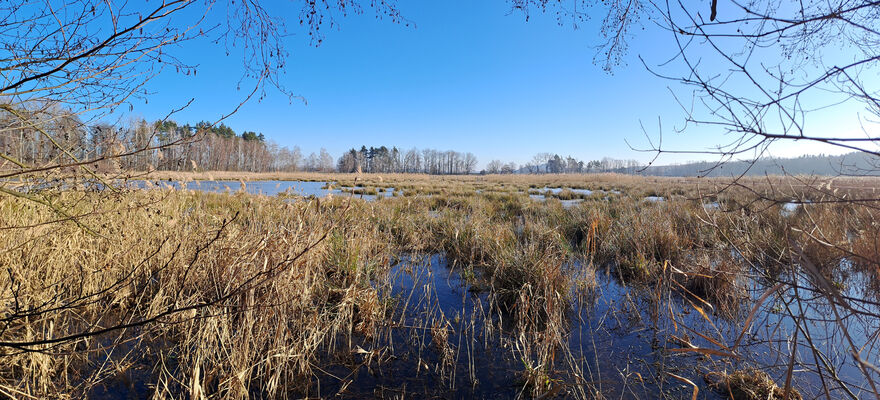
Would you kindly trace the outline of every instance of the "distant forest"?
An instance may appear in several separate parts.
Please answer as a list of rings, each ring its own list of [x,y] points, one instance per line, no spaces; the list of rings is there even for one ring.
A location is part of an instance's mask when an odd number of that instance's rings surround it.
[[[715,177],[773,175],[813,175],[836,176],[840,175],[857,176],[880,176],[880,158],[860,151],[841,155],[807,155],[791,158],[762,158],[758,160],[739,160],[722,163],[703,161],[671,165],[645,166],[632,160],[619,160],[608,158],[584,164],[576,159],[543,153],[536,155],[531,162],[516,172],[521,173],[596,173],[603,172],[655,176],[698,176]]]
[[[224,124],[214,125],[205,121],[190,125],[168,121],[148,122],[144,120],[132,120],[128,123],[114,126],[107,124],[86,125],[74,116],[57,111],[49,113],[43,110],[33,118],[47,120],[45,129],[39,132],[17,120],[0,121],[4,128],[0,132],[0,150],[22,164],[31,165],[57,160],[108,157],[101,163],[110,169],[189,171],[195,170],[265,172],[295,172],[299,171],[332,172],[462,174],[616,173],[661,176],[724,176],[778,174],[803,175],[880,175],[880,159],[865,153],[853,153],[835,156],[815,155],[792,158],[765,158],[755,161],[732,161],[719,165],[712,162],[696,162],[672,165],[646,167],[634,160],[622,160],[606,157],[599,160],[584,160],[552,153],[539,153],[523,165],[495,159],[486,163],[485,168],[478,170],[478,158],[473,154],[450,150],[416,149],[403,150],[393,146],[352,148],[336,159],[324,149],[305,155],[297,145],[292,148],[280,146],[269,140],[261,133],[246,131],[238,133]],[[149,149],[124,157],[115,157],[138,149]],[[59,143],[68,150],[62,153],[51,141]],[[198,140],[193,140],[200,132],[205,134]]]
[[[207,122],[180,125],[172,121],[148,122],[144,120],[132,120],[124,124],[84,124],[77,116],[58,111],[51,113],[41,110],[32,117],[46,120],[39,131],[17,119],[0,120],[0,150],[14,158],[17,164],[34,165],[54,161],[68,163],[87,158],[102,159],[98,164],[98,169],[157,170],[177,171],[214,170],[259,172],[276,171],[294,172],[302,170],[331,172],[335,170],[335,159],[325,150],[305,156],[297,146],[292,149],[279,146],[267,140],[263,134],[250,131],[238,133],[224,124],[214,125]],[[67,150],[62,153],[53,141]],[[205,134],[195,140],[200,131]],[[0,170],[5,166],[0,161]]]
[[[404,152],[395,147],[390,148],[383,146],[377,148],[362,146],[359,150],[351,149],[341,156],[337,164],[337,171],[344,172],[418,173],[435,174],[470,174],[476,172],[478,160],[472,153],[461,153],[454,151],[442,151],[430,149],[420,150],[413,148]]]
[[[835,176],[840,175],[863,176],[880,176],[880,158],[866,153],[858,152],[853,152],[848,154],[838,155],[808,155],[792,158],[763,158],[756,161],[732,161],[719,165],[712,162],[695,162],[676,165],[654,166],[649,167],[639,174],[657,176],[697,176],[720,177],[745,175],[749,176],[762,175],[816,175]]]

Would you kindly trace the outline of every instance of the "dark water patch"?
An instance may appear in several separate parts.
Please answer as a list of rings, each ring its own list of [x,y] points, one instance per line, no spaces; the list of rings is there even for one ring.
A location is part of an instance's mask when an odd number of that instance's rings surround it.
[[[515,316],[493,306],[491,286],[478,270],[448,267],[444,258],[437,255],[421,259],[407,259],[395,266],[380,291],[391,298],[395,314],[382,340],[366,341],[344,351],[360,365],[375,354],[385,358],[383,362],[355,371],[343,365],[328,366],[327,373],[348,379],[336,381],[326,374],[321,379],[320,395],[333,395],[344,386],[343,397],[386,396],[396,395],[453,398],[507,398],[531,394],[527,376],[537,371],[546,379],[549,393],[559,397],[591,398],[597,391],[607,398],[657,398],[661,393],[668,398],[690,398],[693,388],[673,376],[685,377],[698,386],[700,398],[725,398],[708,386],[720,373],[753,368],[765,370],[773,380],[782,386],[792,350],[797,356],[791,382],[807,398],[823,394],[826,387],[835,399],[867,387],[867,382],[850,352],[846,340],[852,340],[866,360],[877,360],[876,334],[878,306],[869,304],[854,305],[857,315],[848,315],[844,322],[832,317],[831,307],[809,282],[800,282],[798,287],[783,288],[761,300],[772,285],[757,281],[743,282],[747,289],[734,315],[721,314],[713,305],[670,284],[625,284],[616,278],[612,268],[595,276],[595,286],[585,291],[573,286],[563,325],[554,327],[564,340],[560,346],[552,346],[552,357],[536,358],[539,339],[550,332],[523,332],[510,322]],[[591,271],[575,262],[565,269],[572,274]],[[820,365],[825,381],[816,374],[815,359],[822,359],[833,372]],[[841,293],[850,299],[864,294],[855,289]],[[863,277],[858,277],[846,287],[858,288]],[[753,306],[757,310],[751,320],[746,320]],[[540,360],[553,360],[548,364],[539,364]]]
[[[697,364],[689,358],[673,356],[659,347],[657,331],[641,310],[646,308],[645,299],[608,276],[601,276],[595,290],[575,300],[567,313],[568,322],[563,328],[564,346],[553,349],[552,365],[539,365],[527,342],[521,339],[523,334],[503,321],[514,317],[493,311],[488,291],[480,283],[482,278],[478,272],[448,268],[443,257],[434,256],[422,262],[402,264],[393,269],[389,290],[397,309],[402,310],[389,334],[387,344],[371,348],[363,347],[366,355],[380,350],[392,353],[387,362],[370,373],[360,373],[346,382],[345,396],[353,398],[407,388],[409,394],[459,398],[509,398],[531,393],[525,375],[538,371],[546,375],[552,393],[560,397],[586,397],[597,389],[606,396],[652,398],[660,390],[674,397],[689,394],[690,388],[670,385],[663,371],[697,371]],[[332,394],[343,385],[333,385],[324,380],[322,395]],[[336,376],[347,376],[352,373],[342,366],[330,373]]]
[[[388,282],[381,286],[382,292],[391,298],[395,310],[390,327],[379,340],[365,341],[349,350],[351,362],[358,366],[354,368],[339,363],[323,367],[324,373],[318,376],[318,384],[313,386],[314,395],[326,396],[330,395],[348,398],[404,396],[425,396],[445,398],[513,398],[523,389],[517,385],[517,371],[520,363],[507,352],[497,351],[499,344],[498,340],[481,334],[487,315],[487,294],[471,285],[477,278],[475,271],[462,273],[447,268],[445,259],[437,255],[427,258],[406,260],[392,268]],[[373,368],[364,368],[365,362],[372,354],[386,354],[385,359]]]

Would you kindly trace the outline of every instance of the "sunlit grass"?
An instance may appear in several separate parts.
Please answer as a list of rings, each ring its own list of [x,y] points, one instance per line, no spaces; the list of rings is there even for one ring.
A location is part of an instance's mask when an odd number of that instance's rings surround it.
[[[326,200],[164,190],[130,191],[114,194],[72,190],[40,195],[64,208],[97,235],[59,219],[56,212],[24,199],[4,197],[0,204],[0,265],[9,266],[0,277],[0,307],[5,323],[0,342],[22,342],[61,337],[157,318],[150,323],[56,343],[35,344],[22,348],[5,347],[0,375],[0,389],[33,396],[78,398],[116,381],[147,380],[156,398],[202,393],[223,398],[306,394],[313,389],[313,379],[336,349],[350,350],[353,342],[386,338],[401,303],[383,290],[390,270],[403,255],[444,254],[452,269],[489,295],[490,311],[514,327],[509,349],[523,362],[522,383],[535,397],[558,390],[555,362],[568,352],[565,326],[577,295],[595,288],[595,269],[610,267],[621,281],[642,285],[675,284],[729,316],[744,312],[742,277],[755,274],[773,276],[792,262],[791,242],[803,243],[802,249],[833,282],[841,272],[841,260],[848,258],[865,271],[876,271],[875,257],[853,258],[851,252],[870,253],[876,244],[866,232],[873,228],[874,210],[834,204],[810,204],[788,216],[767,202],[750,203],[744,193],[732,192],[711,198],[722,205],[706,209],[693,181],[676,188],[671,180],[650,190],[642,179],[601,176],[596,180],[567,176],[521,177],[447,177],[435,183],[424,176],[369,177],[310,174],[316,180],[331,180],[369,195],[393,186],[405,194],[370,203],[344,194]],[[528,190],[552,186],[610,191],[569,207],[551,198],[544,202],[530,200]],[[432,348],[449,364],[454,346],[444,346],[446,327],[435,319],[425,322],[434,337]],[[645,202],[647,194],[663,196],[667,201]],[[575,192],[562,190],[556,198],[575,197]],[[165,315],[167,309],[194,308]],[[485,335],[498,335],[498,331],[486,327]]]

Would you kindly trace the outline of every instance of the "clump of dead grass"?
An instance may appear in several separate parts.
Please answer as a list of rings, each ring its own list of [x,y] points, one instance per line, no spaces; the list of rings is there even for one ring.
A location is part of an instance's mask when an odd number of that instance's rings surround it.
[[[710,386],[717,391],[728,396],[732,399],[737,400],[801,400],[802,397],[797,389],[790,388],[786,396],[785,390],[779,387],[766,372],[756,369],[743,369],[728,373],[720,373],[717,379],[710,379]]]

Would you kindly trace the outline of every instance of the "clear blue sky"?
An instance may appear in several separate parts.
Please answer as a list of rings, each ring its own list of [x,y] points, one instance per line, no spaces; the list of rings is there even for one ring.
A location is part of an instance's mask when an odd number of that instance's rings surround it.
[[[669,34],[647,26],[633,38],[626,62],[609,74],[593,63],[598,31],[592,22],[575,29],[568,24],[560,26],[553,15],[533,15],[528,23],[520,13],[511,13],[505,1],[408,1],[399,2],[403,14],[416,25],[408,27],[377,19],[370,14],[339,19],[339,29],[328,30],[321,47],[311,46],[293,14],[286,43],[291,55],[283,84],[308,102],[296,101],[274,92],[260,101],[252,100],[225,123],[237,131],[254,130],[283,146],[300,146],[306,154],[324,147],[336,157],[351,147],[366,145],[450,149],[477,154],[481,166],[493,158],[525,164],[536,152],[552,152],[588,160],[605,156],[649,160],[653,155],[631,151],[623,139],[640,146],[647,144],[638,122],[642,121],[652,134],[656,134],[658,116],[663,120],[665,146],[700,150],[726,141],[720,133],[705,128],[674,135],[671,127],[681,125],[683,115],[669,91],[672,83],[655,78],[637,61],[640,54],[650,63],[659,64],[674,54]],[[240,58],[225,55],[224,49],[205,41],[187,44],[184,60],[200,64],[196,78],[167,72],[152,82],[149,104],[135,103],[135,115],[154,120],[195,97],[195,103],[173,118],[183,123],[214,119],[233,108],[246,93],[235,88],[240,76]],[[775,153],[782,156],[829,150],[797,144],[781,148]],[[671,163],[707,157],[669,155],[660,163]]]

